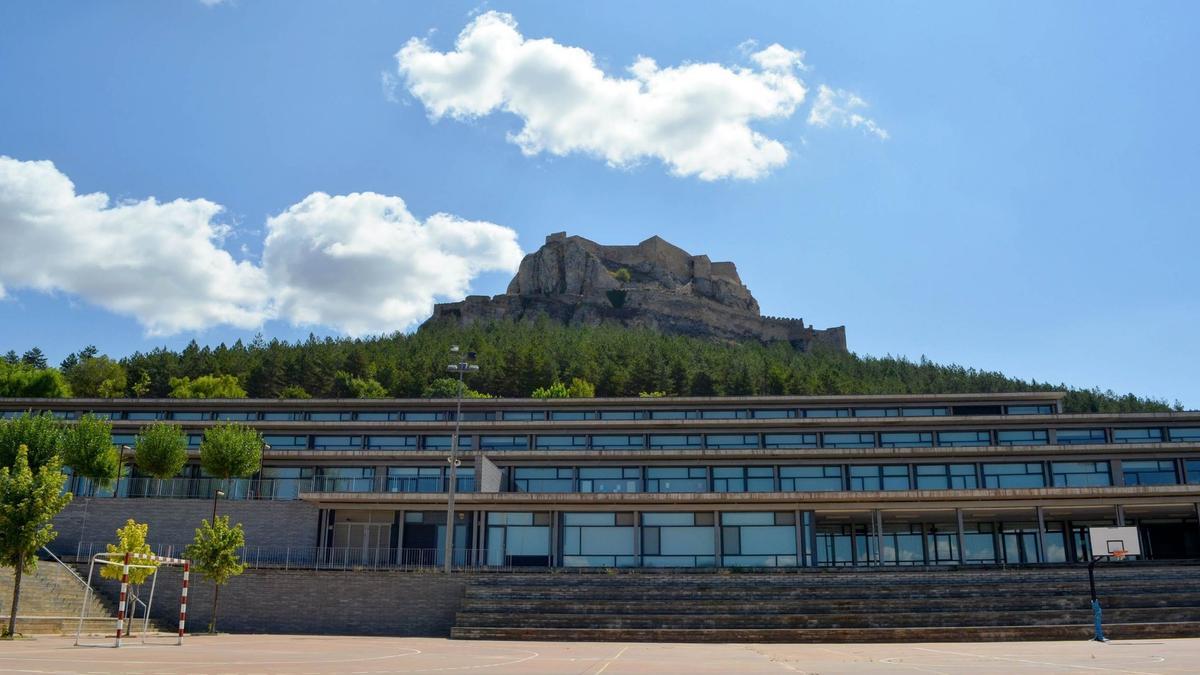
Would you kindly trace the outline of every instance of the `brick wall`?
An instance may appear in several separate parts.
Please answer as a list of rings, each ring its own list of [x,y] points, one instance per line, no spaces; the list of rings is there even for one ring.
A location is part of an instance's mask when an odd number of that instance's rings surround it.
[[[152,544],[186,544],[191,542],[201,521],[212,516],[212,501],[196,499],[130,499],[92,498],[87,506],[86,524],[84,525],[84,499],[77,498],[55,518],[53,524],[59,535],[49,548],[59,553],[74,554],[79,543],[102,543],[115,541],[115,532],[130,518],[150,525],[148,542]],[[232,523],[243,523],[247,546],[316,548],[317,542],[317,508],[307,502],[226,500],[218,502],[218,515],[229,515]],[[86,528],[81,537],[81,524]]]
[[[448,637],[464,593],[467,575],[450,577],[432,572],[361,572],[294,570],[248,570],[222,587],[219,598],[218,629],[224,632],[295,634],[331,634]],[[176,568],[164,568],[160,571],[152,611],[161,620],[163,629],[176,626],[181,572]],[[210,582],[193,574],[189,592],[188,632],[205,632],[209,623],[213,586]],[[105,595],[115,599],[119,586],[115,582],[102,581],[98,586]]]

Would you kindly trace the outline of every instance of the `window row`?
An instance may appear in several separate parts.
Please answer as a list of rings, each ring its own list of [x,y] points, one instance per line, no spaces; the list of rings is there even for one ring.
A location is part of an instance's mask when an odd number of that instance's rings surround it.
[[[547,421],[616,420],[758,419],[834,418],[853,417],[916,417],[962,415],[1025,415],[1054,413],[1054,406],[1046,404],[1007,405],[989,405],[900,407],[720,409],[632,410],[535,410],[463,411],[462,421]],[[91,414],[113,420],[151,421],[156,420],[195,421],[312,421],[320,422],[359,421],[397,421],[420,422],[454,420],[454,413],[450,410],[412,411],[257,411],[127,410],[123,411],[92,411]],[[58,410],[51,413],[60,419],[77,419],[83,412]],[[0,419],[20,416],[24,411],[0,410]]]

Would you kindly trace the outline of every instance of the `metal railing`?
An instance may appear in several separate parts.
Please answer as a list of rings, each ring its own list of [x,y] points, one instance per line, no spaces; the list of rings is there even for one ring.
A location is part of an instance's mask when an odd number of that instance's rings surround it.
[[[214,478],[183,478],[161,479],[145,477],[123,478],[119,486],[119,497],[137,499],[169,498],[176,499],[212,499],[217,489],[224,493],[223,499],[244,500],[296,500],[302,492],[329,492],[382,493],[386,492],[437,493],[447,492],[445,478],[379,476],[371,478],[350,478],[331,476],[319,476],[307,478],[220,479]],[[67,488],[80,494],[91,493],[92,497],[109,498],[114,497],[112,489],[96,489],[83,479],[76,479]],[[472,476],[459,476],[457,492],[475,492],[475,482]]]
[[[328,547],[246,546],[236,553],[246,569],[382,570],[402,570],[441,569],[444,558],[442,549],[367,547]],[[511,569],[511,561],[506,560],[499,564],[488,564],[488,549],[455,549],[452,555],[452,566],[457,569]],[[107,550],[107,542],[80,542],[73,551],[59,549],[58,556],[72,557],[76,560],[89,560],[93,555]],[[166,557],[184,556],[185,544],[150,544],[151,553]]]

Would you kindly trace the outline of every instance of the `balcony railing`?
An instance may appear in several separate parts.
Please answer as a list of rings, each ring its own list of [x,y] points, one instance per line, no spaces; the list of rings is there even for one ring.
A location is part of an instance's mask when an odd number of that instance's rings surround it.
[[[119,497],[136,498],[212,499],[217,489],[224,493],[223,499],[244,500],[248,499],[283,500],[296,500],[301,492],[354,492],[369,493],[392,492],[435,493],[445,492],[446,480],[441,478],[407,477],[348,478],[328,476],[308,478],[219,479],[215,478],[183,478],[161,479],[142,477],[122,478],[119,484],[106,489],[91,489],[90,482],[78,479],[68,484],[67,489],[80,496],[112,498],[116,489]],[[473,476],[459,476],[457,492],[475,492],[475,481]]]
[[[246,569],[378,570],[404,570],[439,569],[443,568],[444,554],[443,549],[362,547],[310,547],[246,546],[236,553]],[[452,553],[452,567],[456,569],[510,569],[507,559],[503,564],[488,564],[487,549],[455,549]],[[93,555],[107,550],[107,542],[82,542],[72,548],[69,543],[49,546],[48,550],[61,557],[88,561]],[[153,554],[169,557],[185,556],[186,544],[151,544]]]

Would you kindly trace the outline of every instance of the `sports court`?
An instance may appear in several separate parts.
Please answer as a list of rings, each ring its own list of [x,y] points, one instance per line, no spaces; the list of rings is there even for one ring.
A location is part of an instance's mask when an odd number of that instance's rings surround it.
[[[49,637],[0,643],[0,673],[194,673],[314,673],[467,673],[553,675],[613,675],[655,673],[945,673],[1194,673],[1200,660],[1200,639],[1125,641],[1104,644],[1084,642],[869,644],[804,645],[770,644],[679,644],[453,641],[444,639],[251,635],[189,636],[183,646],[128,644],[122,648],[74,647],[72,638]]]

